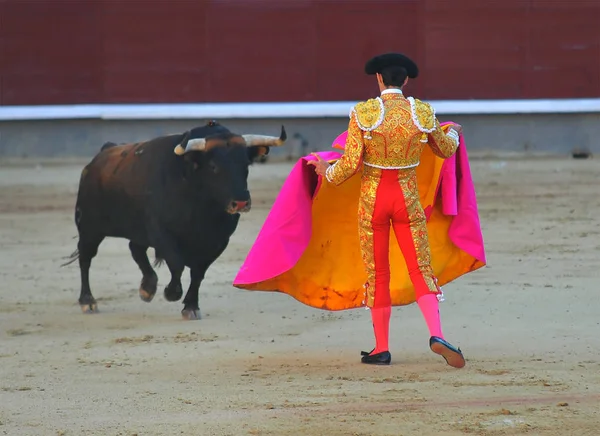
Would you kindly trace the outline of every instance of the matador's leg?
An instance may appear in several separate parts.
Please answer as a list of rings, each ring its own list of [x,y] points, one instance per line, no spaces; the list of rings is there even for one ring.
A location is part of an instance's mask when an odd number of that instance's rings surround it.
[[[361,184],[361,194],[359,200],[358,220],[359,226],[359,233],[361,252],[363,261],[367,275],[367,281],[365,284],[365,303],[367,307],[372,308],[374,303],[375,295],[375,264],[374,241],[374,232],[372,222],[375,209],[375,203],[380,179],[377,177],[370,177],[365,174]]]
[[[391,358],[389,351],[389,323],[391,312],[391,301],[389,287],[390,272],[389,265],[389,241],[390,223],[389,202],[386,196],[385,187],[381,185],[381,171],[377,170],[372,174],[367,174],[363,180],[361,196],[359,207],[359,232],[363,259],[368,276],[366,285],[365,300],[366,305],[371,308],[371,313],[376,343],[375,347],[368,356],[363,357],[363,363],[389,364]]]
[[[460,350],[445,341],[443,336],[439,311],[439,303],[437,297],[441,292],[431,266],[431,257],[426,224],[426,218],[418,197],[418,190],[416,184],[416,174],[413,172],[400,179],[400,189],[405,203],[397,207],[393,219],[393,228],[407,265],[409,273],[415,292],[416,301],[424,317],[430,332],[430,346],[433,351],[443,356],[450,365],[459,368],[464,366],[465,362]]]
[[[397,205],[392,219],[394,231],[406,262],[411,281],[415,290],[415,295],[417,302],[423,296],[431,294],[436,295],[441,293],[431,266],[431,257],[426,224],[426,217],[419,200],[417,186],[416,173],[412,172],[400,176],[399,184],[400,190],[398,197],[403,199],[402,204]]]

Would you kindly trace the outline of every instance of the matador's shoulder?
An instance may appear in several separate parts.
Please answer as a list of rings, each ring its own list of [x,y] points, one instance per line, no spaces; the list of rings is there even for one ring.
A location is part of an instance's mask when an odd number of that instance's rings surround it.
[[[364,131],[371,131],[377,128],[382,123],[384,115],[384,110],[383,101],[379,98],[375,98],[357,103],[352,109],[350,113],[350,118],[355,117],[357,123],[360,129]]]
[[[435,109],[430,104],[409,96],[407,99],[410,103],[413,122],[420,131],[424,133],[430,133],[434,131],[436,127],[435,123],[436,119]]]

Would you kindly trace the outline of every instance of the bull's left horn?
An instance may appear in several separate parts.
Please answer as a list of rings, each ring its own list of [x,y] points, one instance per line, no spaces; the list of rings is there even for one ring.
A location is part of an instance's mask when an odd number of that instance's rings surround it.
[[[287,135],[283,124],[280,136],[278,137],[263,135],[251,135],[253,134],[242,135],[248,147],[249,146],[279,146],[283,145],[287,138]]]

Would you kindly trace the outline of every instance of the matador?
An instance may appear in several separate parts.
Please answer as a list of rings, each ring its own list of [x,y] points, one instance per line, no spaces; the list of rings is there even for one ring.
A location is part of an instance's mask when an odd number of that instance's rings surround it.
[[[388,53],[371,58],[365,65],[366,74],[375,75],[381,92],[379,97],[355,104],[351,112],[344,155],[332,166],[321,158],[310,162],[318,174],[334,185],[342,184],[362,168],[361,189],[358,211],[358,227],[362,256],[367,274],[364,304],[371,310],[376,346],[371,352],[362,352],[362,362],[366,364],[390,365],[391,359],[388,343],[391,308],[389,249],[390,231],[393,230],[407,265],[409,275],[415,291],[415,299],[426,321],[430,334],[429,344],[432,351],[444,357],[449,365],[461,369],[465,364],[462,352],[444,339],[438,307],[441,291],[432,268],[425,213],[419,199],[416,171],[422,151],[427,145],[439,158],[449,158],[456,152],[462,127],[455,123],[444,133],[431,105],[403,94],[403,89],[409,80],[418,77],[418,68],[414,61],[402,54]]]

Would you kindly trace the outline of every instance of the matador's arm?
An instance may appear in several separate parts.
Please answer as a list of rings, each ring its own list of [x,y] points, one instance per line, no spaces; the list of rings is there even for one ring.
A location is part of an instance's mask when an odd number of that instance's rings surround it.
[[[335,185],[341,184],[355,174],[358,170],[362,162],[364,147],[363,133],[359,127],[354,116],[351,116],[348,128],[348,133],[346,141],[344,154],[336,163],[328,168],[326,172],[326,179]]]
[[[450,158],[456,151],[459,144],[459,135],[454,129],[450,128],[447,133],[443,131],[437,118],[435,118],[435,130],[428,135],[428,142],[434,154],[442,158]]]
[[[443,158],[449,158],[456,152],[459,142],[459,135],[454,129],[450,128],[447,134],[443,131],[435,114],[435,111],[431,105],[422,101],[408,97],[410,103],[414,123],[422,133],[422,142],[427,142],[436,156]]]

